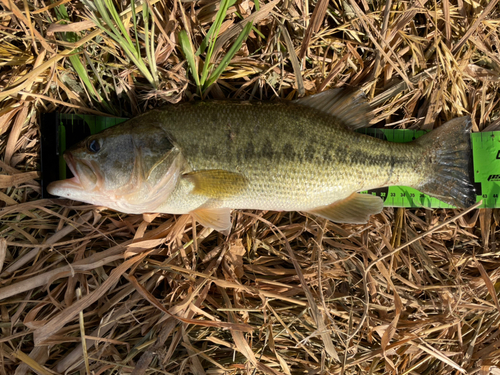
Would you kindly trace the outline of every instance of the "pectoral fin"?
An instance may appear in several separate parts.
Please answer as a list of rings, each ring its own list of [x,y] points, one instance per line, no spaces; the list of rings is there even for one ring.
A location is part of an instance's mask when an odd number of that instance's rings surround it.
[[[191,214],[198,222],[204,226],[214,229],[226,235],[229,235],[231,229],[231,225],[230,208],[215,208],[205,209],[201,208],[191,212]]]
[[[353,130],[369,126],[369,114],[371,107],[367,102],[363,92],[356,90],[345,88],[326,90],[320,93],[295,100],[296,103],[311,107],[340,119],[348,128]]]
[[[189,179],[194,185],[192,193],[206,196],[206,197],[214,199],[225,199],[236,196],[244,190],[248,183],[246,178],[241,174],[224,170],[202,170],[188,173],[183,175],[183,178]]]
[[[347,198],[340,201],[335,202],[331,205],[319,207],[309,211],[309,212],[338,223],[366,224],[371,215],[380,213],[383,208],[383,201],[380,197],[366,194],[355,193]]]

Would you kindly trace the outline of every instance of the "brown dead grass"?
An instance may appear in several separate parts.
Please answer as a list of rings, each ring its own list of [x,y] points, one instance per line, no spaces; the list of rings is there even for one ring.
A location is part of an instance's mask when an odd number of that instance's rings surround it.
[[[364,226],[340,225],[297,213],[234,212],[235,228],[229,238],[194,224],[190,216],[150,215],[124,215],[73,202],[39,199],[39,113],[55,111],[133,116],[153,106],[194,98],[197,92],[176,35],[186,28],[196,49],[215,18],[219,1],[149,1],[156,29],[153,35],[159,86],[153,88],[115,42],[89,19],[86,8],[79,2],[64,0],[55,3],[2,0],[0,62],[0,169],[0,374],[241,374],[324,374],[395,373],[399,374],[500,373],[500,306],[497,295],[500,284],[500,262],[497,237],[500,214],[497,209],[459,210],[386,209]],[[344,85],[362,87],[376,106],[376,126],[430,129],[454,117],[471,113],[475,132],[500,128],[499,86],[500,76],[500,14],[498,1],[330,1],[306,2],[286,0],[260,4],[259,13],[249,0],[240,0],[228,10],[211,61],[218,62],[241,29],[241,18],[255,17],[255,28],[216,84],[204,95],[208,98],[290,98]],[[129,1],[115,3],[130,34],[135,39]],[[76,53],[90,78],[87,85],[68,58]],[[58,21],[56,11],[61,4],[67,8],[68,22]],[[142,5],[137,7],[140,39],[144,36]],[[78,40],[65,40],[63,32],[77,32]]]

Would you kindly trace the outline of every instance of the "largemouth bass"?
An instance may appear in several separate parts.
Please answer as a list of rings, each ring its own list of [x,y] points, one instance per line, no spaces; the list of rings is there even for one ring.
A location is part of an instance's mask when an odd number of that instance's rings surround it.
[[[380,197],[356,193],[363,190],[394,185],[410,186],[457,207],[468,207],[476,202],[476,194],[469,180],[469,164],[471,160],[470,136],[471,120],[466,117],[456,118],[410,143],[391,143],[357,133],[353,130],[367,125],[370,106],[357,94],[339,88],[290,102],[209,102],[189,103],[156,109],[92,136],[66,151],[64,156],[74,178],[52,183],[48,188],[50,194],[103,206],[126,213],[150,213],[191,214],[203,225],[228,234],[231,227],[230,213],[232,209],[253,209],[309,212],[340,223],[366,223],[370,216],[381,212],[384,203]]]

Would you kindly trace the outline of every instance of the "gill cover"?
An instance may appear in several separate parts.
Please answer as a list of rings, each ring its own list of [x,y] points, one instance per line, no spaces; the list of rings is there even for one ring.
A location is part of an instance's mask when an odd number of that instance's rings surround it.
[[[67,162],[75,177],[67,180],[55,182],[48,186],[48,191],[52,194],[93,204],[101,205],[127,213],[134,213],[153,212],[171,193],[176,185],[184,163],[180,150],[174,145],[165,131],[154,124],[137,124],[137,121],[131,120],[125,123],[109,129],[90,137],[69,149],[65,154]]]

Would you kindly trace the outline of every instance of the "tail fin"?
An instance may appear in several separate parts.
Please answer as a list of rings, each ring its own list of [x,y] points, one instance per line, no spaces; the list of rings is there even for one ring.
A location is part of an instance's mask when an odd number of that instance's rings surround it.
[[[472,169],[472,152],[470,140],[471,121],[469,117],[459,117],[446,123],[437,129],[417,139],[416,143],[420,144],[425,149],[424,153],[426,157],[423,166],[429,178],[415,188],[446,203],[462,208],[471,206],[476,203],[476,193],[469,174]]]

